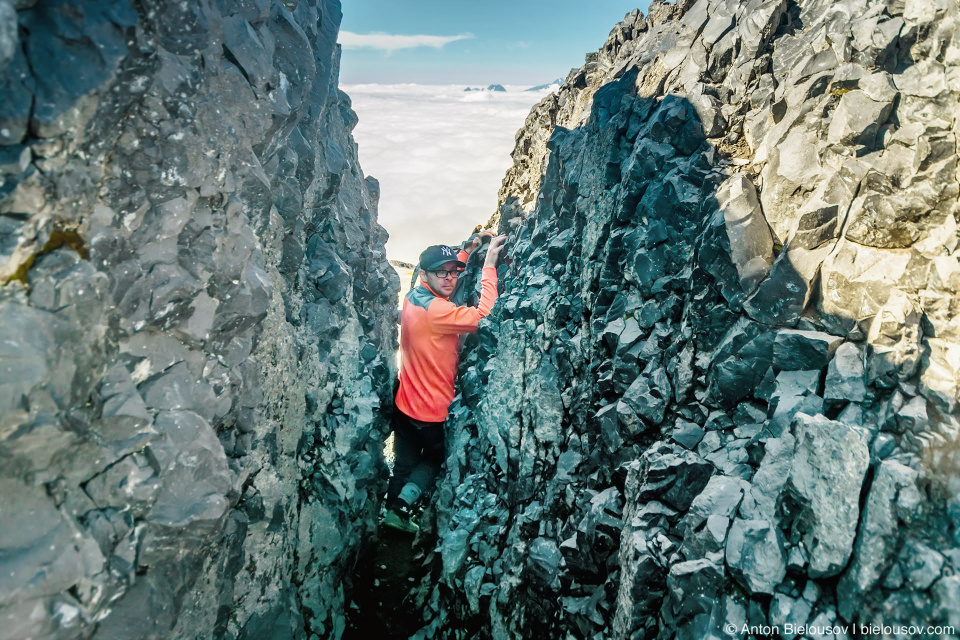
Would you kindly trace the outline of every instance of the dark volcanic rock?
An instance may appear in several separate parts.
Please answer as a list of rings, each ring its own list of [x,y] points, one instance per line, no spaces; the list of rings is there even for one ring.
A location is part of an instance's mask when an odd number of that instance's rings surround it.
[[[339,1],[213,3],[0,1],[0,442],[0,562],[5,566],[0,594],[2,638],[181,638],[340,637],[356,554],[374,529],[384,469],[380,452],[386,425],[380,409],[392,392],[397,276],[384,257],[385,232],[376,224],[377,189],[360,171],[350,130],[356,122],[348,98],[337,89]]]
[[[957,119],[960,108],[960,8],[949,2],[678,0],[628,14],[601,48],[532,111],[520,133],[490,226],[511,232],[511,267],[501,267],[505,295],[464,355],[464,395],[455,400],[450,426],[456,440],[433,512],[441,536],[470,540],[454,567],[424,556],[431,578],[413,590],[410,601],[424,610],[423,638],[452,637],[461,623],[476,637],[737,638],[744,625],[825,625],[884,619],[885,624],[954,624],[960,531],[958,438],[960,378]],[[623,499],[602,537],[591,498],[613,491]],[[482,530],[459,524],[477,519],[490,525]],[[555,565],[554,542],[565,561]]]
[[[831,360],[833,353],[843,339],[823,332],[790,330],[786,329],[778,332],[773,347],[773,366],[783,370],[812,370],[824,368]]]

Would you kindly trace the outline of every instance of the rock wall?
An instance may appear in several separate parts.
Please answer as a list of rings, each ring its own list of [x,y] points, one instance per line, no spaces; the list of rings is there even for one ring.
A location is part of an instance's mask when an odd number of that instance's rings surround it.
[[[393,389],[398,279],[384,256],[385,232],[377,224],[378,185],[359,169],[351,130],[357,121],[348,97],[337,89],[340,3],[333,0],[215,2],[148,0],[0,0],[0,362],[0,638],[336,638],[342,633],[352,567],[361,541],[372,534],[384,472],[381,449],[386,427],[380,411]]]
[[[412,595],[425,614],[419,638],[741,638],[767,624],[781,637],[827,637],[830,624],[848,628],[844,636],[867,633],[859,625],[954,625],[926,633],[957,638],[960,627],[960,374],[957,132],[960,109],[960,7],[950,0],[681,0],[654,4],[647,19],[635,11],[614,29],[606,45],[533,111],[520,135],[493,224],[512,232],[511,267],[501,267],[505,291],[489,321],[467,343],[453,415],[446,477],[424,522],[428,575]]]

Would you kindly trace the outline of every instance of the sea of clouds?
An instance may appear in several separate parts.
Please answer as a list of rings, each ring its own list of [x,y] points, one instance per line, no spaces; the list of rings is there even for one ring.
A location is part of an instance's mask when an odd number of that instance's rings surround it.
[[[360,121],[353,133],[358,144],[360,161],[364,172],[380,181],[379,223],[391,234],[386,248],[389,259],[415,263],[422,249],[433,244],[459,245],[476,225],[485,223],[496,209],[498,191],[505,173],[512,163],[510,156],[516,135],[533,105],[550,93],[552,89],[524,91],[527,87],[505,85],[506,91],[463,91],[467,85],[360,84],[341,87],[351,98]]]

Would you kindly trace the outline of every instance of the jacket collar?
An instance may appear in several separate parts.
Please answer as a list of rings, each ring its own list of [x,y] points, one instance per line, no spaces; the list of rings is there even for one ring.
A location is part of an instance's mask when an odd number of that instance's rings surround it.
[[[421,280],[420,285],[436,297],[447,300],[449,298],[439,294],[432,289],[427,283]]]

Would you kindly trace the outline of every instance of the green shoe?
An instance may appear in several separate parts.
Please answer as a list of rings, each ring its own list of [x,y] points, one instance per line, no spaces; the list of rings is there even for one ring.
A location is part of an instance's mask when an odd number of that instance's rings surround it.
[[[410,515],[399,510],[395,509],[388,509],[384,515],[383,524],[388,527],[407,533],[418,533],[419,527],[412,519]]]

